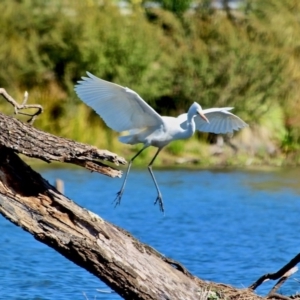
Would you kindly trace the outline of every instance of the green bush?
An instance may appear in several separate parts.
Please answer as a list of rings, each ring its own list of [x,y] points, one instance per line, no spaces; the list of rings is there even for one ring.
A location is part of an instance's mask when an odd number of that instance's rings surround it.
[[[300,107],[299,103],[300,81],[300,26],[299,22],[300,4],[294,0],[246,1],[239,10],[227,11],[200,8],[193,11],[181,7],[179,16],[171,1],[163,1],[167,11],[162,8],[146,9],[136,4],[144,1],[135,1],[126,13],[117,6],[118,1],[82,1],[2,0],[0,4],[1,13],[0,76],[0,86],[4,87],[19,100],[24,91],[28,89],[31,102],[37,102],[45,106],[44,116],[37,122],[38,126],[49,131],[85,141],[90,140],[97,145],[113,147],[114,134],[106,134],[105,126],[86,106],[81,106],[73,90],[74,84],[87,70],[100,77],[134,89],[160,113],[175,115],[187,110],[193,101],[197,101],[205,108],[215,106],[235,106],[234,112],[250,123],[261,124],[269,116],[274,121],[274,131],[277,123],[271,112],[274,108],[282,110],[282,123],[288,133],[281,141],[286,150],[300,142]],[[88,126],[93,138],[85,135]],[[96,134],[100,126],[102,134]]]

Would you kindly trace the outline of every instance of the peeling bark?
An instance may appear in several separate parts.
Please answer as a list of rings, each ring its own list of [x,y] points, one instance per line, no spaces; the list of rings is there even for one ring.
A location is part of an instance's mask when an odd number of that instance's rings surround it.
[[[98,159],[109,161],[116,164],[124,164],[125,160],[108,151],[99,150],[93,147],[58,137],[38,130],[29,125],[0,113],[0,213],[11,222],[32,234],[36,239],[52,248],[79,266],[95,275],[125,299],[142,299],[146,300],[163,299],[174,300],[178,299],[191,300],[212,298],[237,300],[242,298],[246,300],[257,300],[262,299],[248,289],[240,290],[226,285],[203,281],[189,273],[181,264],[169,258],[165,257],[151,247],[140,242],[129,233],[122,229],[104,220],[99,216],[78,205],[59,192],[36,172],[29,167],[16,153],[20,153],[47,161],[58,161],[80,165],[90,170],[96,171],[111,176],[120,176],[120,171],[102,164]]]
[[[15,151],[16,153],[20,153],[30,157],[37,158],[47,162],[56,161],[75,164],[83,167],[89,170],[101,173],[113,177],[121,177],[122,172],[99,161],[100,160],[110,162],[117,165],[126,163],[125,159],[113,153],[106,150],[100,150],[92,146],[84,144],[68,139],[56,136],[36,129],[27,123],[24,123],[14,118],[4,115],[0,113],[0,144]]]
[[[14,223],[29,232],[39,241],[51,247],[78,265],[84,268],[99,278],[126,299],[197,299],[197,294],[199,289],[198,280],[188,273],[188,275],[166,263],[164,257],[152,248],[141,243],[127,232],[107,222],[97,215],[81,207],[60,193],[37,173],[28,166],[11,150],[1,147],[0,152],[0,213]]]

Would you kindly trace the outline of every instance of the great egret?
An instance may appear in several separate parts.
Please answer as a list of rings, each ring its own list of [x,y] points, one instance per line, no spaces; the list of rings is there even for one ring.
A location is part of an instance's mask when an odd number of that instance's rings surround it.
[[[115,199],[116,205],[120,204],[125,187],[128,175],[133,161],[143,150],[150,146],[159,148],[149,164],[148,168],[156,188],[157,192],[157,197],[154,204],[159,203],[161,211],[164,211],[163,199],[152,169],[152,165],[161,150],[172,141],[182,139],[186,139],[192,136],[196,129],[205,132],[210,132],[218,134],[231,133],[235,130],[238,130],[248,125],[244,121],[230,112],[231,107],[219,108],[213,108],[202,110],[201,106],[195,102],[191,105],[187,113],[183,114],[176,118],[172,117],[161,116],[140,97],[137,93],[130,89],[101,79],[88,72],[87,73],[88,77],[82,77],[83,81],[78,81],[75,90],[80,99],[97,112],[108,126],[118,132],[122,132],[127,131],[128,134],[118,138],[122,143],[131,144],[144,143],[143,148],[136,153],[130,160],[127,169],[122,186]]]

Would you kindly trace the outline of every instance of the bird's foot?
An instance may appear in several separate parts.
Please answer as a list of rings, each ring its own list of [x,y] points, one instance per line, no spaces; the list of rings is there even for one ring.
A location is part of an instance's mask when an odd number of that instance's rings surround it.
[[[161,193],[159,193],[154,203],[155,206],[158,201],[160,209],[163,213],[164,211],[164,206],[162,197]]]
[[[121,189],[117,194],[117,195],[114,201],[113,202],[115,205],[116,208],[119,204],[120,206],[122,195],[123,195],[123,191]]]

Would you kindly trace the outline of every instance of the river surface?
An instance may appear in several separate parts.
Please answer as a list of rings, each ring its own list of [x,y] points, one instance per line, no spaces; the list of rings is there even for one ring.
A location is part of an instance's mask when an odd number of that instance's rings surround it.
[[[153,203],[156,197],[156,191],[149,173],[143,170],[133,170],[129,177],[121,205],[115,209],[112,202],[122,183],[122,179],[113,179],[81,169],[47,169],[39,172],[52,184],[57,177],[65,182],[65,194],[79,204],[98,214],[103,218],[127,230],[143,242],[149,244],[163,254],[182,263],[193,274],[205,280],[226,283],[240,288],[249,286],[263,274],[276,271],[300,252],[299,232],[300,224],[300,169],[262,171],[154,170],[163,194],[166,212],[164,216]],[[91,274],[72,263],[50,248],[38,242],[29,234],[9,222],[0,215],[0,299],[32,299],[36,300],[79,299],[103,299],[112,300],[121,299],[116,293],[108,293],[110,289]],[[280,291],[287,296],[300,290],[300,283],[296,280],[300,277],[297,273],[283,285]],[[275,282],[269,281],[258,288],[257,293],[265,295]]]

